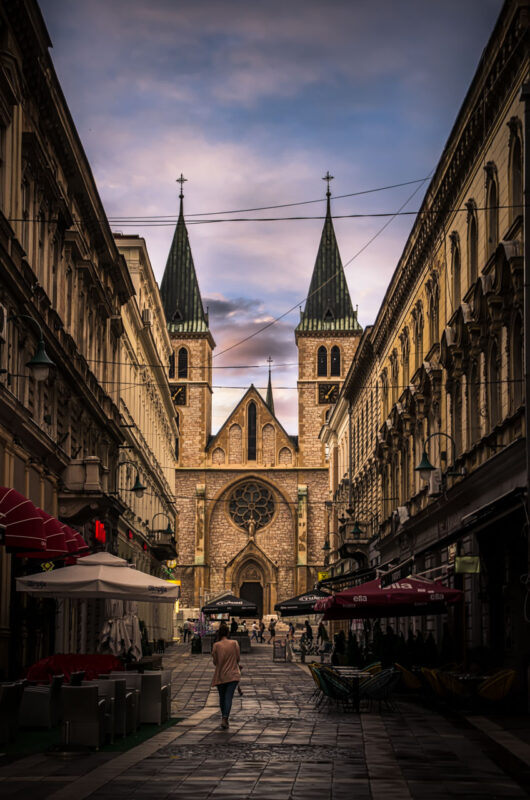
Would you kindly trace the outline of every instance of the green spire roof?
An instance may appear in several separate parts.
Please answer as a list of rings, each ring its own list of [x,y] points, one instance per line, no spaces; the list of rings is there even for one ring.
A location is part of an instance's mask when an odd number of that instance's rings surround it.
[[[181,191],[180,198],[180,212],[160,288],[160,293],[169,331],[176,333],[209,333],[208,322],[203,306],[183,213],[183,195]]]
[[[323,230],[306,303],[300,322],[297,327],[297,332],[334,331],[362,331],[357,319],[357,315],[353,308],[347,284],[333,225],[330,207],[330,194],[328,185],[327,200],[327,211]]]

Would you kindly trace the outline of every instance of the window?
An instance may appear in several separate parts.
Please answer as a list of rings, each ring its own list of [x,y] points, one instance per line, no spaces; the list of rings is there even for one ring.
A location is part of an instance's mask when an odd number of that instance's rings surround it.
[[[485,167],[487,175],[486,208],[487,232],[487,254],[488,258],[493,254],[497,246],[498,240],[498,191],[496,173],[496,168],[493,162],[489,162]]]
[[[169,359],[169,371],[168,376],[171,380],[171,378],[175,378],[175,356],[174,352],[170,354]]]
[[[275,508],[274,496],[268,487],[258,482],[247,482],[234,489],[229,500],[229,513],[234,523],[241,529],[248,530],[253,526],[254,531],[262,528],[269,524],[273,517]]]
[[[256,460],[256,406],[254,402],[250,402],[248,408],[247,441],[248,441],[247,454],[247,459],[254,461]]]
[[[341,372],[341,361],[340,348],[337,346],[333,346],[331,349],[331,363],[330,376],[340,376]]]
[[[455,382],[452,394],[452,433],[455,444],[455,452],[457,457],[462,451],[462,391],[460,381],[455,381]]]
[[[327,362],[328,358],[327,351],[326,347],[322,346],[318,348],[317,359],[317,375],[326,377],[328,370]]]
[[[178,354],[178,378],[188,378],[188,350],[184,347],[180,347]]]
[[[480,380],[479,367],[477,362],[473,361],[468,377],[468,411],[467,416],[469,429],[470,445],[478,442],[481,436],[481,421],[480,410],[481,406],[480,393]]]
[[[513,403],[513,412],[524,403],[524,384],[523,361],[523,325],[521,316],[517,315],[514,322],[512,333],[511,360],[512,393]]]
[[[467,203],[468,213],[468,232],[467,236],[468,248],[468,254],[469,274],[470,282],[473,283],[477,280],[478,274],[478,224],[475,201],[471,200]]]
[[[429,307],[429,318],[430,338],[430,342],[431,348],[438,340],[438,308],[437,299],[433,293],[430,298]]]
[[[457,233],[453,232],[451,235],[452,251],[452,274],[453,310],[455,310],[459,307],[461,300],[461,264],[459,238]]]
[[[22,223],[22,245],[27,255],[28,254],[29,232],[29,207],[30,201],[29,197],[30,193],[29,181],[24,177],[21,186]]]
[[[496,342],[492,341],[490,348],[488,362],[488,408],[490,429],[492,429],[500,422],[501,410],[501,395],[500,393],[501,387],[499,378],[500,376],[498,360],[498,351]]]
[[[515,135],[512,142],[510,164],[510,220],[512,221],[522,214],[523,208],[523,190],[522,167],[522,153],[521,140],[519,135]]]

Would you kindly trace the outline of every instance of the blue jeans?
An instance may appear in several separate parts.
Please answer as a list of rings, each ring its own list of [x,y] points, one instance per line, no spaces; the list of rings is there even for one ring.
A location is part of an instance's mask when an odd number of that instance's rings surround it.
[[[233,697],[238,681],[229,682],[217,685],[218,692],[219,692],[220,709],[223,717],[228,718],[230,714]]]

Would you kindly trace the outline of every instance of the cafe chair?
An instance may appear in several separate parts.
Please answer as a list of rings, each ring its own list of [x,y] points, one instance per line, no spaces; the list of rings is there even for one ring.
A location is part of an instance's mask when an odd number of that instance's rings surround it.
[[[395,667],[401,675],[401,682],[405,688],[411,691],[415,691],[422,688],[421,680],[411,671],[405,667],[400,664],[396,663]]]
[[[167,707],[167,714],[166,719],[170,719],[171,715],[172,682],[171,684],[172,676],[172,670],[168,669],[162,669],[160,670],[145,670],[143,675],[156,675],[161,676],[162,687],[167,687],[167,691],[165,692]]]
[[[515,670],[504,669],[487,678],[480,685],[477,691],[477,695],[484,700],[492,702],[499,702],[505,699],[512,689],[516,676]]]
[[[24,682],[13,682],[0,684],[0,743],[4,744],[14,740],[18,729],[19,717],[19,711],[24,688]]]
[[[359,688],[360,698],[368,701],[371,710],[374,703],[378,703],[380,712],[383,703],[389,711],[396,711],[397,709],[393,701],[392,694],[401,680],[401,674],[399,670],[389,669],[384,669],[362,684]]]
[[[21,703],[19,720],[21,727],[42,728],[50,729],[58,725],[61,719],[61,690],[64,680],[64,675],[54,675],[49,686],[25,686]]]
[[[139,727],[141,722],[142,688],[142,676],[139,672],[125,671],[116,671],[104,675],[100,675],[100,679],[117,680],[124,680],[126,688],[126,728],[127,734],[136,731]]]
[[[108,725],[108,714],[106,710],[107,703],[105,697],[100,697],[96,685],[74,687],[70,686],[61,687],[61,696],[63,731],[63,744],[77,746],[88,746],[98,749],[105,743],[105,732]]]
[[[81,671],[71,672],[70,677],[69,686],[81,686],[83,681],[85,678],[85,670],[79,670]]]

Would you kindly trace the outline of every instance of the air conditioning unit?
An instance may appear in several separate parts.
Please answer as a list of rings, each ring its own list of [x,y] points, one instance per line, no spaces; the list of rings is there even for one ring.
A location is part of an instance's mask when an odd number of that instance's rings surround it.
[[[440,468],[432,470],[429,479],[429,483],[428,496],[439,496],[442,492],[442,472]]]
[[[7,337],[7,320],[8,314],[7,309],[4,305],[0,304],[0,341],[6,341]]]
[[[145,307],[142,311],[142,319],[144,326],[150,326],[152,323],[152,316],[151,309]]]
[[[409,512],[407,507],[405,506],[398,506],[396,512],[397,510],[398,521],[399,519],[399,524],[404,524],[409,518]]]

